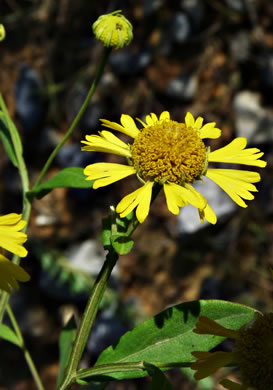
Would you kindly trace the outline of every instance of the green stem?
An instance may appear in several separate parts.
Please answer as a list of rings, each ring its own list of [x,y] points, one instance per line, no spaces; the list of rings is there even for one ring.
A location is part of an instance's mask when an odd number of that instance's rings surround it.
[[[59,390],[63,390],[68,388],[75,382],[77,369],[85,347],[90,331],[92,327],[102,298],[109,278],[114,267],[118,259],[118,254],[112,249],[110,249],[108,254],[107,254],[105,262],[96,280],[83,315],[73,346],[66,371],[64,380],[59,389]]]
[[[8,304],[6,308],[6,309],[15,332],[20,343],[20,346],[24,354],[25,359],[27,363],[38,390],[44,390],[44,388],[37,370],[30,354],[25,345],[23,337],[15,317],[11,308]]]
[[[188,367],[193,363],[189,362],[168,362],[164,363],[158,362],[151,362],[147,363],[144,361],[140,361],[136,362],[129,362],[117,363],[103,364],[95,366],[91,368],[79,370],[76,376],[77,379],[82,379],[94,376],[106,375],[118,373],[123,373],[137,371],[148,371],[149,366],[155,366],[162,370],[166,370],[176,368]]]
[[[102,75],[109,56],[111,52],[111,48],[105,48],[98,67],[98,69],[95,78],[93,82],[86,98],[81,108],[61,142],[58,144],[49,157],[44,166],[35,184],[33,190],[40,184],[49,168],[56,156],[59,151],[65,143],[70,137],[74,131],[79,122],[83,115],[90,101],[91,100],[100,80]]]

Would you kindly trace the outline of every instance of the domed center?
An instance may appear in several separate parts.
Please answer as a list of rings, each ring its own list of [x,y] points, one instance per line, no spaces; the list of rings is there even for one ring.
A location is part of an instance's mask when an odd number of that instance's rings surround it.
[[[206,148],[202,140],[194,129],[185,125],[185,124],[170,120],[163,120],[143,129],[137,137],[132,145],[131,149],[133,164],[140,177],[146,180],[158,182],[166,180],[179,184],[186,182],[191,183],[202,174],[206,164]]]

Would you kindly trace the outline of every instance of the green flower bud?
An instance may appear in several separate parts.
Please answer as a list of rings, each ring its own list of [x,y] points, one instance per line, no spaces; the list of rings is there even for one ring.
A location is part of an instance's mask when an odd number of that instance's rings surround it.
[[[3,25],[4,24],[0,24],[0,41],[4,40],[6,35],[5,29]]]
[[[97,39],[101,41],[106,47],[113,47],[117,49],[129,44],[133,38],[133,29],[131,23],[121,14],[122,10],[119,10],[109,14],[101,15],[93,25],[93,31]]]

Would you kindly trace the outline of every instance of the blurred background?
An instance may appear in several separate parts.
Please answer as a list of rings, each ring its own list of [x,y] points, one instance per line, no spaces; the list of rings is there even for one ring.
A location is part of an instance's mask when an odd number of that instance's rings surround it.
[[[172,119],[182,123],[187,111],[203,116],[206,122],[216,122],[216,126],[222,129],[222,138],[210,142],[212,149],[223,146],[237,136],[247,137],[249,145],[264,150],[268,166],[261,171],[262,181],[258,185],[259,192],[246,210],[233,203],[224,192],[208,180],[205,187],[198,187],[207,198],[219,217],[216,226],[201,225],[196,209],[186,206],[177,218],[168,212],[163,194],[152,205],[150,216],[134,233],[135,245],[130,255],[121,257],[112,277],[81,366],[86,368],[95,362],[100,352],[139,322],[173,304],[196,299],[224,299],[253,306],[262,311],[272,310],[273,286],[270,268],[273,264],[273,152],[273,3],[267,0],[143,0],[139,1],[33,0],[0,0],[0,22],[6,27],[6,39],[0,44],[0,89],[23,140],[25,158],[33,184],[49,154],[66,132],[87,94],[103,49],[92,33],[92,24],[101,15],[120,8],[134,26],[134,38],[129,47],[112,52],[100,85],[77,129],[70,140],[62,149],[48,173],[49,178],[65,167],[86,165],[98,161],[122,162],[118,157],[81,151],[81,139],[101,129],[99,118],[118,122],[122,113],[141,118],[153,111],[158,115],[165,110],[169,110]],[[101,268],[105,255],[101,242],[101,219],[108,215],[109,206],[139,186],[136,179],[132,177],[99,190],[57,189],[42,199],[34,202],[27,245],[29,256],[21,263],[32,276],[30,283],[21,284],[20,290],[11,297],[11,302],[29,348],[37,365],[46,389],[54,389],[58,368],[58,337],[63,325],[74,311],[80,317],[95,277]],[[35,388],[19,348],[0,340],[0,389],[26,390]],[[21,212],[21,186],[18,174],[0,144],[0,213]],[[175,370],[167,374],[177,390],[221,389],[212,381],[196,384],[188,371]],[[107,387],[111,390],[135,390],[149,387],[150,380],[146,379],[113,383]]]

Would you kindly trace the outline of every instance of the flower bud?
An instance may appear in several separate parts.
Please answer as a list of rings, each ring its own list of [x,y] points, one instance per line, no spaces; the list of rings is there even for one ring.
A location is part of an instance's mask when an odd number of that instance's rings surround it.
[[[133,29],[131,23],[121,14],[121,10],[119,10],[109,14],[101,15],[93,25],[93,31],[97,39],[101,41],[106,47],[112,47],[117,49],[129,44],[133,38]]]
[[[5,29],[3,24],[0,24],[0,42],[5,39],[6,34]]]

